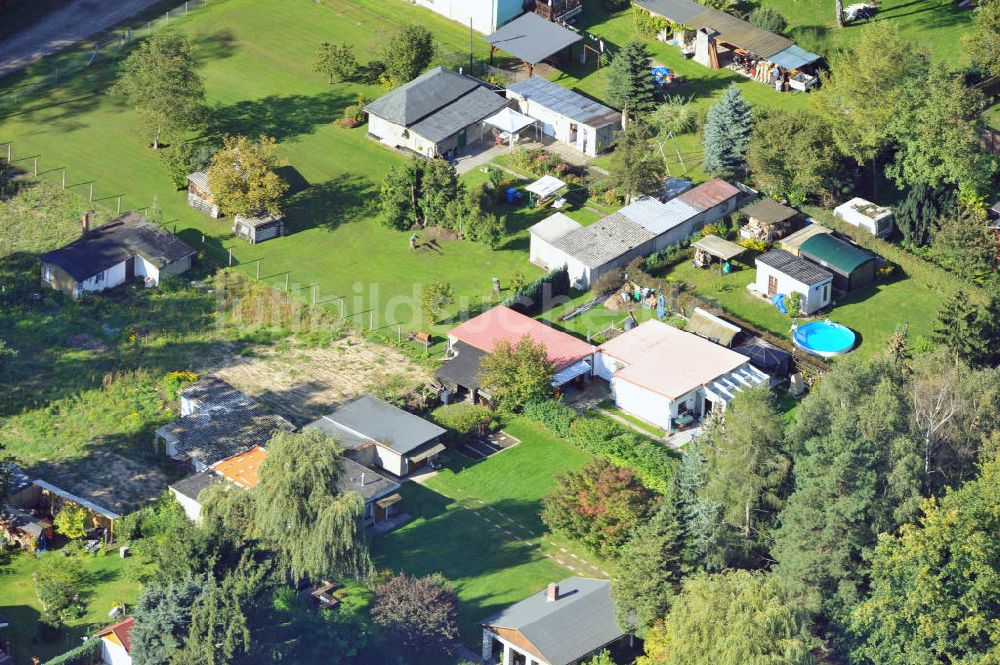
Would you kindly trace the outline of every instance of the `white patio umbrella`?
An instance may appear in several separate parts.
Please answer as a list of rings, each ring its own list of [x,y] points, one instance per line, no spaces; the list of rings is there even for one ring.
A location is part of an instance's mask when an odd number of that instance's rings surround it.
[[[495,127],[501,131],[508,134],[510,150],[512,151],[514,142],[515,135],[523,129],[536,123],[535,119],[514,110],[506,106],[505,108],[485,120],[484,123]]]

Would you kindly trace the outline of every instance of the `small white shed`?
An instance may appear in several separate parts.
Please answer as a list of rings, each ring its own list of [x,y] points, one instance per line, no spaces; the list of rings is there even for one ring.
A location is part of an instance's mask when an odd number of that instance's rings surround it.
[[[835,216],[848,224],[864,229],[870,233],[879,237],[888,237],[894,229],[894,215],[890,208],[878,205],[861,198],[857,197],[833,209]]]
[[[529,228],[530,237],[529,260],[534,264],[547,270],[553,269],[565,264],[566,257],[563,251],[554,247],[552,243],[566,235],[581,228],[580,224],[561,212],[557,212]]]
[[[830,304],[833,278],[833,274],[817,265],[781,249],[776,249],[756,257],[756,277],[753,289],[768,298],[781,294],[787,297],[794,292],[801,295],[801,313],[808,315]]]

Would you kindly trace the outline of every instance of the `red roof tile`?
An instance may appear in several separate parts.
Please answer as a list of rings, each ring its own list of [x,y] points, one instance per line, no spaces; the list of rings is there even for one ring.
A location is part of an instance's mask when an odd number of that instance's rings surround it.
[[[527,334],[535,343],[542,343],[546,349],[549,361],[555,364],[557,370],[564,368],[592,354],[595,350],[592,345],[504,306],[497,306],[472,319],[467,321],[449,331],[449,338],[456,339],[487,353],[492,353],[497,343],[502,340],[515,344]]]
[[[95,636],[101,637],[113,634],[116,639],[122,644],[127,653],[131,653],[131,630],[135,621],[134,617],[130,617],[118,623],[108,627],[98,632]]]
[[[715,178],[704,183],[682,194],[678,198],[701,212],[709,209],[739,194],[741,190],[721,179]]]
[[[218,474],[244,489],[254,489],[259,483],[259,468],[267,456],[266,450],[259,445],[246,452],[226,459],[213,465],[212,470]]]

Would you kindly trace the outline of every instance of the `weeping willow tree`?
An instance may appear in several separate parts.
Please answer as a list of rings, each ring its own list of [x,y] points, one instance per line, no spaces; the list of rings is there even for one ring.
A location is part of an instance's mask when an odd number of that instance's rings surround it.
[[[363,516],[364,500],[357,492],[343,492],[338,488],[341,475],[340,448],[335,440],[316,430],[306,430],[300,433],[278,432],[267,446],[268,456],[259,469],[260,485],[253,490],[253,523],[258,536],[280,554],[281,563],[290,577],[297,581],[305,578],[318,579],[332,575],[368,576],[372,569],[364,538]]]

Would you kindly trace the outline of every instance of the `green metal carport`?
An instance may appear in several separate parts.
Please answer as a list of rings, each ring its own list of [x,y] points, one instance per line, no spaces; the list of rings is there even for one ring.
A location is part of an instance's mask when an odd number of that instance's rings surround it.
[[[805,241],[800,247],[800,256],[833,272],[833,289],[843,292],[852,292],[874,282],[876,255],[829,234],[818,234]]]

